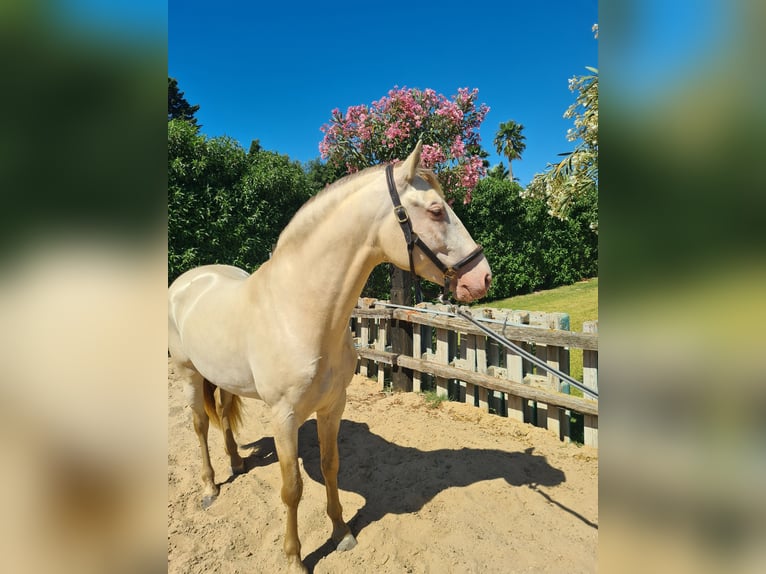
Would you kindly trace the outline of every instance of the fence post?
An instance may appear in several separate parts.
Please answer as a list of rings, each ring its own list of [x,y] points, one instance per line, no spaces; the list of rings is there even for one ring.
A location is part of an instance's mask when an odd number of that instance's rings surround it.
[[[368,348],[370,341],[370,318],[363,317],[359,320],[361,325],[360,330],[360,343],[363,348]],[[368,377],[368,370],[369,360],[365,359],[361,359],[360,364],[360,374],[365,377]]]
[[[476,335],[476,358],[477,372],[484,374],[487,374],[487,337],[480,335]],[[489,412],[488,397],[488,390],[478,385],[475,391],[478,396],[478,408],[484,412]]]
[[[413,325],[413,349],[412,356],[417,359],[420,359],[422,355],[422,325]],[[416,370],[413,373],[413,391],[417,393],[422,392],[422,384],[421,373]]]
[[[391,264],[391,303],[410,306],[413,304],[412,289],[412,279],[409,274]],[[397,320],[392,322],[391,329],[391,338],[392,352],[401,355],[412,356],[413,350],[413,327],[411,323]],[[392,370],[392,390],[397,391],[410,392],[413,388],[412,370],[394,366]]]
[[[554,433],[561,439],[565,430],[567,420],[564,409],[550,405],[547,405],[547,428]],[[569,374],[569,351],[563,347],[548,346],[547,361],[548,365],[566,374]],[[569,330],[570,326],[570,319],[568,314],[564,313],[550,313],[548,317],[550,327],[556,330]],[[548,372],[548,379],[551,389],[560,392],[562,382],[550,372]]]
[[[511,350],[507,349],[505,355],[506,375],[507,379],[515,382],[522,383],[524,379],[523,366],[523,361],[522,357]],[[520,422],[524,422],[524,407],[522,398],[510,394],[506,394],[507,400],[507,413],[509,418]],[[512,311],[509,311],[495,318],[512,322],[522,322],[514,319],[521,319],[515,315]],[[513,341],[517,345],[521,345],[521,341]]]
[[[438,363],[445,365],[449,365],[449,331],[441,328],[436,328],[436,335],[437,339],[436,344],[436,354],[435,358]],[[437,396],[444,397],[448,397],[447,380],[446,378],[436,376],[436,390]]]
[[[390,320],[381,316],[378,320],[377,338],[375,342],[375,349],[381,351],[385,351],[387,343],[387,327]],[[382,391],[385,386],[385,364],[381,363],[378,363],[377,376],[378,383]]]
[[[588,350],[583,350],[583,384],[588,388],[598,392],[598,351]],[[598,417],[591,415],[584,415],[584,443],[589,446],[598,447]],[[598,321],[589,321],[583,323],[583,333],[598,333]]]
[[[477,370],[477,362],[476,335],[466,335],[466,358],[469,370],[476,372]],[[475,406],[476,398],[476,385],[466,382],[466,404],[473,406]]]

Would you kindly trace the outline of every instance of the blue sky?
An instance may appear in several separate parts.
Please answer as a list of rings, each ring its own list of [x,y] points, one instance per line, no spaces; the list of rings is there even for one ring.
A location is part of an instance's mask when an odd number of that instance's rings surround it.
[[[206,136],[229,135],[247,149],[252,139],[259,139],[262,146],[304,163],[319,157],[320,127],[330,119],[331,109],[373,103],[395,86],[429,88],[450,97],[461,87],[479,88],[478,100],[491,108],[481,128],[482,143],[493,165],[500,161],[492,142],[500,123],[512,119],[524,125],[527,147],[522,160],[513,162],[514,174],[524,184],[574,145],[564,136],[573,123],[561,116],[575,98],[568,88],[568,78],[588,73],[585,66],[598,67],[598,43],[590,28],[599,20],[596,0],[471,2],[446,0],[437,3],[391,2],[279,2],[170,0],[168,4],[168,75],[176,78],[189,103],[201,105],[197,117]]]

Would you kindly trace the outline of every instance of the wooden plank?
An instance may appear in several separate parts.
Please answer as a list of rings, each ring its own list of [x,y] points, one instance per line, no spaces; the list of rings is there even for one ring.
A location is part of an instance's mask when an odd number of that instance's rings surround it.
[[[361,348],[365,349],[369,347],[370,339],[370,318],[360,318],[361,326],[360,334],[361,338]],[[363,356],[360,366],[360,374],[365,377],[369,377],[368,370],[368,362]]]
[[[598,354],[597,350],[583,350],[583,385],[597,392],[598,388]],[[598,321],[589,321],[583,323],[583,332],[595,334],[598,329]]]
[[[487,342],[487,362],[488,366],[500,366],[499,358],[500,356],[500,347],[495,341],[489,340]]]
[[[523,360],[521,356],[512,351],[506,350],[506,362],[507,376],[508,380],[522,383],[524,378],[523,367]],[[522,422],[524,421],[524,417],[523,402],[521,398],[514,395],[509,394],[507,398],[508,418]],[[519,342],[514,343],[519,344]]]
[[[549,345],[547,348],[546,364],[554,369],[561,370],[560,365],[561,347]],[[549,387],[553,390],[560,391],[560,379],[549,371],[547,374],[547,382]]]
[[[435,360],[442,365],[448,365],[449,361],[449,330],[442,328],[438,328],[436,331],[436,349]],[[436,376],[436,390],[437,396],[444,397],[448,397],[447,382],[447,377]]]
[[[561,428],[561,437],[563,441],[567,443],[571,443],[571,423],[570,419],[572,415],[571,409],[562,409]]]
[[[373,349],[358,349],[358,354],[365,358],[391,365],[395,362],[404,366],[422,372],[442,376],[446,378],[457,378],[472,384],[503,392],[530,400],[538,400],[585,414],[598,416],[598,402],[588,399],[552,392],[527,385],[496,378],[480,373],[475,373],[426,360],[403,356],[398,356],[394,353],[377,351]]]
[[[560,439],[562,439],[562,417],[563,409],[553,406],[549,406],[547,413],[547,429],[552,432]]]
[[[413,357],[417,358],[421,357],[422,350],[421,329],[420,325],[413,326]],[[413,392],[422,392],[422,383],[421,376],[419,371],[413,371]]]
[[[463,336],[466,342],[466,361],[469,366],[469,370],[476,373],[476,358],[477,354],[476,345],[476,335],[464,335]],[[477,386],[466,381],[466,403],[474,407],[476,403],[476,398]]]
[[[352,317],[361,318],[384,318],[391,319],[393,310],[386,308],[354,308],[352,313]]]
[[[536,343],[572,347],[591,350],[598,350],[598,335],[550,329],[546,327],[525,326],[506,324],[484,323],[485,326],[511,340],[517,340]],[[464,319],[440,315],[430,315],[423,313],[399,309],[393,309],[393,317],[435,327],[455,330],[470,334],[484,335],[479,329]]]
[[[446,378],[458,378],[491,390],[495,390],[518,396],[526,399],[544,402],[563,408],[568,408],[584,414],[598,415],[598,402],[586,398],[582,398],[538,388],[511,381],[496,378],[480,373],[474,373],[434,362],[403,356],[397,356],[396,361],[403,366]]]
[[[385,351],[387,343],[388,319],[382,317],[377,320],[378,323],[377,336],[375,343],[375,349],[379,351]],[[377,376],[377,380],[381,390],[384,388],[385,382],[385,370],[384,363],[378,363]]]
[[[584,444],[590,446],[598,448],[598,417],[586,414],[584,417]]]
[[[487,337],[482,334],[476,336],[475,342],[476,356],[476,372],[482,374],[487,374],[487,358],[486,349]]]
[[[548,356],[548,346],[540,343],[535,343],[535,356],[543,362],[547,362]],[[542,375],[547,377],[548,372],[544,368],[537,366],[536,369],[536,374]]]
[[[598,391],[598,352],[594,350],[583,350],[583,385],[590,389]],[[584,444],[597,448],[598,446],[598,418],[584,413]],[[589,333],[597,333],[598,325],[598,321],[591,321],[583,323],[583,331]]]
[[[548,416],[549,410],[552,410],[556,407],[552,406],[549,407],[548,403],[538,401],[536,404],[537,412],[537,422],[536,426],[543,428],[548,428]]]
[[[479,401],[478,407],[481,411],[486,413],[489,412],[489,403],[488,399],[489,393],[488,389],[482,386],[478,386],[478,393]]]
[[[388,365],[394,365],[396,360],[397,354],[389,351],[380,351],[369,348],[357,348],[357,354],[364,360],[370,360]]]

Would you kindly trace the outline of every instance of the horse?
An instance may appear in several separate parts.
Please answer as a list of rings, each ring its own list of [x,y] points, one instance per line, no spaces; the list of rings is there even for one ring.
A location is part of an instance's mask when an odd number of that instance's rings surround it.
[[[185,272],[170,285],[168,306],[170,362],[183,383],[202,457],[202,507],[207,508],[220,493],[209,458],[207,435],[210,421],[221,428],[233,474],[245,472],[234,435],[241,416],[241,397],[262,399],[271,409],[274,439],[282,480],[281,497],[287,512],[283,547],[289,571],[304,572],[296,514],[303,486],[298,460],[298,432],[301,425],[315,412],[327,501],[326,511],[332,523],[332,540],[339,552],[353,548],[357,542],[342,515],[337,483],[339,464],[337,439],[347,391],[358,360],[349,326],[350,317],[373,267],[387,261],[433,282],[443,282],[459,301],[470,302],[486,295],[492,274],[484,255],[446,201],[434,172],[419,166],[422,146],[420,141],[406,159],[395,164],[374,166],[338,180],[305,203],[280,235],[271,258],[251,274],[230,265],[205,265]]]

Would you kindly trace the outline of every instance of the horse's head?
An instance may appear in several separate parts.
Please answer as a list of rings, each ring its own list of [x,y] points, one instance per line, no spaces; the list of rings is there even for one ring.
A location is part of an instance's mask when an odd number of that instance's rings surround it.
[[[388,183],[391,199],[388,199],[388,213],[381,227],[380,244],[384,251],[386,259],[402,269],[409,270],[411,265],[407,244],[407,218],[414,234],[412,252],[412,264],[416,273],[422,277],[438,284],[444,284],[446,275],[450,289],[459,301],[470,302],[483,297],[490,287],[491,271],[488,263],[478,246],[445,200],[443,193],[434,174],[419,167],[422,145],[420,141],[408,158],[393,168],[393,182]],[[406,211],[394,208],[397,194],[402,206]]]

